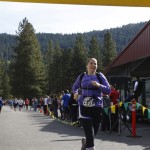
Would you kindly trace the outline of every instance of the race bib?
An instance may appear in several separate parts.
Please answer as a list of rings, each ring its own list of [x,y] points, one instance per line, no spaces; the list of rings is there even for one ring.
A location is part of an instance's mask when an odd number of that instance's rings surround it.
[[[95,106],[95,99],[91,97],[85,97],[83,101],[83,106],[87,107],[91,107]]]

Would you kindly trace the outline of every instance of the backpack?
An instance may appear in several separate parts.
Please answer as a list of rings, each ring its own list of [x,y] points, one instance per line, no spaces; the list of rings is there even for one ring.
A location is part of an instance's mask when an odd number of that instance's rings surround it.
[[[110,95],[104,95],[103,97],[102,95],[103,101],[103,107],[106,108],[110,107],[111,101],[110,97],[108,96]]]

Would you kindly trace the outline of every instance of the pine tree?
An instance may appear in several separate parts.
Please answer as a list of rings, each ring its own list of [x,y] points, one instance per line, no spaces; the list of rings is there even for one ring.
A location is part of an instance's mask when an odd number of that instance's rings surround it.
[[[4,61],[6,62],[3,62],[2,71],[2,80],[1,84],[2,88],[2,95],[3,99],[7,99],[10,98],[10,81],[8,73],[8,68],[9,70],[8,66],[8,62]]]
[[[112,38],[112,36],[110,32],[108,30],[104,35],[104,40],[103,55],[103,64],[104,68],[108,66],[110,63],[111,65],[111,63],[116,56],[116,46],[115,42]]]
[[[53,93],[57,93],[61,91],[62,83],[62,50],[59,45],[58,43],[57,43],[54,49],[53,61],[51,65],[51,71],[52,69],[51,76],[51,92]]]
[[[96,37],[92,36],[89,47],[88,56],[88,57],[92,58],[90,57],[94,58],[93,57],[97,59],[98,69],[98,71],[103,70],[102,63],[102,53],[100,45]]]
[[[8,72],[8,63],[6,61],[2,60],[0,60],[0,94],[4,100],[5,99],[6,99],[10,97],[10,86]]]
[[[62,90],[66,89],[71,90],[72,83],[71,81],[72,75],[70,74],[72,74],[70,70],[72,69],[71,62],[72,57],[73,49],[70,48],[68,49],[63,50],[62,57]]]
[[[54,55],[54,47],[53,42],[51,39],[48,44],[48,49],[46,53],[45,59],[45,63],[46,65],[45,64],[46,70],[46,89],[45,87],[46,91],[46,94],[50,94],[51,92],[52,90],[53,92],[53,79],[52,76],[53,72],[52,68],[53,70]]]
[[[2,97],[3,91],[2,83],[3,79],[2,77],[3,75],[3,63],[1,59],[0,61],[0,94]]]
[[[76,38],[74,49],[74,50],[71,61],[71,70],[70,70],[72,74],[71,75],[72,78],[71,81],[73,83],[79,74],[86,71],[86,67],[87,51],[84,44],[84,40],[81,34],[78,34],[78,36]]]
[[[45,76],[43,63],[41,54],[40,47],[39,43],[35,34],[35,31],[31,23],[30,24],[26,18],[22,20],[19,25],[17,34],[18,44],[14,50],[15,55],[12,63],[12,91],[14,96],[26,98],[26,97],[30,98],[37,97],[41,96],[43,94],[44,80]]]

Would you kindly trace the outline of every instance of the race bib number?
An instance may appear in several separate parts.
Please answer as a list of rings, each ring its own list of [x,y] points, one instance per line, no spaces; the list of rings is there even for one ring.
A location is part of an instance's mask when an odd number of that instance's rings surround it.
[[[83,106],[87,107],[91,107],[95,106],[95,102],[94,98],[90,97],[85,97],[83,101]]]

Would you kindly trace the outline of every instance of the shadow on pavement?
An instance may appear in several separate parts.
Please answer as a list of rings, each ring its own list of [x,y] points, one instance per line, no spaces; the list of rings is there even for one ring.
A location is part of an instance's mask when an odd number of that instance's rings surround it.
[[[143,147],[143,149],[141,150],[150,150],[150,125],[148,124],[139,123],[138,125],[137,123],[137,127],[136,131],[137,135],[141,136],[140,138],[136,137],[127,137],[131,135],[131,133],[127,130],[129,129],[126,129],[121,132],[121,133],[119,137],[118,132],[112,132],[111,134],[107,132],[102,132],[104,133],[99,132],[95,139],[100,139],[101,141],[105,141],[116,142],[121,144],[122,143],[126,144],[130,146],[135,146],[139,145]],[[36,113],[31,115],[34,117],[34,123],[35,123],[39,124],[41,128],[40,131],[45,132],[51,132],[55,133],[60,134],[60,137],[76,136],[83,137],[83,129],[82,129],[79,127],[72,126],[68,124],[66,124],[54,119],[52,119],[48,116],[45,116],[41,114]],[[66,141],[79,140],[82,138],[76,139],[69,139],[57,140],[53,140],[53,142],[58,141]],[[129,124],[129,127],[131,127],[131,124]]]

